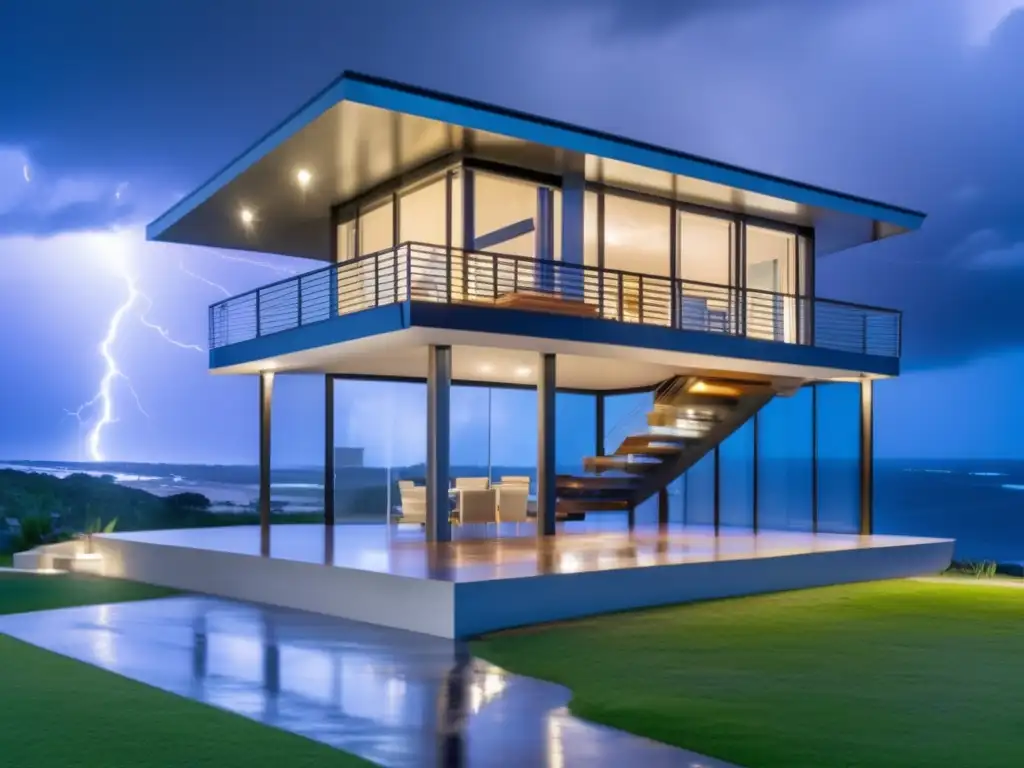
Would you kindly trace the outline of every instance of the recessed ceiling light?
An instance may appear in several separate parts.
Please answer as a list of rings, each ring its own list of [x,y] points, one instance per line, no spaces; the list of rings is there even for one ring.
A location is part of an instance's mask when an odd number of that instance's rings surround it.
[[[299,185],[304,188],[308,187],[312,179],[312,174],[308,169],[300,168],[296,173],[296,179]]]
[[[484,374],[489,374],[493,373],[495,369],[493,365],[489,363],[484,363],[479,366],[479,371]]]
[[[242,208],[239,213],[240,218],[243,224],[247,225],[251,225],[255,219],[255,215],[253,211],[249,208]]]
[[[525,366],[520,366],[515,369],[516,375],[520,377],[525,377],[529,376],[532,372],[532,368]]]

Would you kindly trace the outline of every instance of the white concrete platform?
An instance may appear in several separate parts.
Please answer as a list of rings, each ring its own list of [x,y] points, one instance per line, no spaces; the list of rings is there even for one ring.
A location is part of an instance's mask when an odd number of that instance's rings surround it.
[[[95,537],[94,550],[103,556],[103,574],[228,598],[314,612],[448,638],[466,637],[501,629],[643,607],[852,582],[936,574],[950,564],[954,541],[911,537],[738,531],[675,527],[663,532],[651,528],[629,531],[615,524],[565,523],[556,536],[537,541],[531,526],[483,531],[458,530],[458,540],[444,544],[425,543],[421,530],[371,525],[338,526],[329,534],[319,525],[274,525],[271,557],[260,557],[258,527],[239,527],[108,534]]]

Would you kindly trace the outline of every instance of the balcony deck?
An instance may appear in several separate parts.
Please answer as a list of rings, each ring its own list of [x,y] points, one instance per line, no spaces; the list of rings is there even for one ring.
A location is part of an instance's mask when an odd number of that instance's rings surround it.
[[[579,322],[650,328],[712,337],[748,339],[775,345],[830,351],[895,363],[900,355],[901,315],[896,311],[829,300],[591,266],[418,243],[405,244],[268,285],[212,305],[209,318],[211,352],[317,325],[339,318],[397,305],[427,305],[457,313],[457,308],[520,312],[556,319],[560,329]]]

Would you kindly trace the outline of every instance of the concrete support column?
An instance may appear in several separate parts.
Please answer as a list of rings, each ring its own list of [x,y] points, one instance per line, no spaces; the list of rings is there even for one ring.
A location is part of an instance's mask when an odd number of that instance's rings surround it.
[[[556,388],[556,359],[554,354],[542,353],[539,357],[538,384],[538,418],[537,529],[538,537],[555,534],[556,480],[555,412]]]
[[[873,381],[869,379],[861,382],[860,413],[860,450],[859,454],[860,474],[860,534],[865,535],[872,534],[874,529],[873,522]]]
[[[271,486],[271,417],[274,374],[270,372],[260,372],[259,377],[259,508],[260,530],[260,551],[262,556],[270,556]]]
[[[449,490],[450,482],[450,399],[452,355],[451,346],[431,346],[428,351],[427,402],[427,475],[426,479],[427,511],[426,533],[428,541],[451,541],[451,535]]]

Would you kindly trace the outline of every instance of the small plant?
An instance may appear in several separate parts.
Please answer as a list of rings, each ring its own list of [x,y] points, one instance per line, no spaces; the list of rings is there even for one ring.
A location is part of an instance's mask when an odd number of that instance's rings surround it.
[[[996,574],[997,565],[994,561],[984,560],[972,563],[972,575],[976,578],[993,578]]]
[[[108,534],[114,532],[118,518],[113,518],[104,525],[99,518],[93,518],[87,525],[81,536],[85,540],[86,546],[86,551],[89,555],[93,553],[93,536],[96,534]]]

